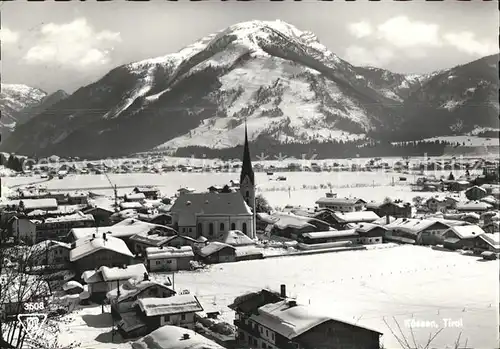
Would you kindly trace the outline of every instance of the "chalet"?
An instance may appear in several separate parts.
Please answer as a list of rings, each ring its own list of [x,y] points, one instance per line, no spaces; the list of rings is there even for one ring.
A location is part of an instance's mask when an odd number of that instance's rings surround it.
[[[347,212],[343,213],[337,212],[334,213],[332,218],[334,223],[332,225],[335,229],[339,229],[339,230],[343,229],[348,228],[347,225],[351,224],[366,223],[370,223],[380,218],[375,212],[371,211],[359,211],[355,212]]]
[[[158,189],[154,187],[137,187],[133,189],[133,193],[138,194],[143,194],[146,199],[155,200],[157,200],[159,197],[160,193]]]
[[[462,212],[484,212],[490,210],[492,207],[492,205],[483,202],[475,201],[469,201],[471,202],[461,203],[457,204],[457,208],[456,206],[457,211]]]
[[[486,190],[487,195],[492,195],[494,190],[496,190],[500,189],[500,185],[498,184],[484,184],[480,186],[480,187]]]
[[[31,259],[38,265],[41,266],[48,266],[54,268],[62,267],[63,268],[69,264],[69,259],[71,247],[70,244],[58,241],[50,240],[46,240],[34,245],[32,249],[34,258]]]
[[[143,203],[146,198],[144,194],[142,193],[133,193],[129,194],[125,194],[124,198],[126,202],[135,203],[133,202]]]
[[[380,332],[329,317],[315,312],[307,306],[297,304],[295,300],[286,298],[284,287],[282,285],[282,294],[276,294],[266,290],[239,297],[229,307],[236,311],[235,324],[237,328],[237,347],[244,347],[283,349],[296,348],[331,348],[376,349],[380,348]]]
[[[193,250],[191,246],[183,246],[178,248],[174,247],[150,247],[146,248],[145,256],[146,258],[146,264],[149,271],[166,271],[191,270],[191,263],[195,258]]]
[[[97,269],[88,270],[82,273],[81,278],[88,286],[88,291],[92,300],[98,301],[103,299],[106,297],[107,293],[124,284],[130,279],[142,281],[148,274],[146,269],[143,264],[132,265],[110,268],[103,266]]]
[[[389,215],[398,218],[410,218],[412,215],[412,207],[411,203],[405,203],[398,201],[390,201],[392,202],[378,203],[367,203],[366,210],[375,212],[380,217]]]
[[[326,222],[322,221],[315,218],[296,215],[291,213],[285,213],[277,212],[270,215],[261,212],[257,214],[258,221],[262,220],[266,226],[270,225],[272,234],[288,238],[297,238],[300,234],[308,232],[328,231],[331,225]]]
[[[144,209],[144,205],[140,202],[136,201],[125,201],[127,202],[122,202],[119,204],[119,208],[122,210],[127,210],[131,209],[136,210]]]
[[[195,321],[195,313],[203,311],[202,307],[196,296],[189,294],[184,294],[163,298],[140,298],[135,303],[139,314],[139,319],[147,326],[148,332],[155,330],[166,325],[172,325],[189,329],[194,329]]]
[[[168,236],[157,234],[135,234],[129,239],[133,251],[137,254],[144,255],[147,248],[150,247],[161,247],[165,246],[167,242],[176,236]]]
[[[177,190],[177,195],[180,196],[186,194],[191,194],[195,192],[195,189],[187,187],[183,187],[185,188],[181,188]]]
[[[474,238],[474,246],[473,244],[474,251],[479,252],[490,251],[488,252],[500,253],[500,232],[490,234],[483,234],[478,236]]]
[[[471,249],[474,248],[475,242],[475,238],[486,233],[478,226],[474,225],[469,225],[467,226],[455,226],[450,228],[444,232],[442,236],[443,240],[443,246],[450,249],[454,249],[467,248]]]
[[[132,344],[132,349],[151,349],[150,343],[154,343],[158,348],[167,349],[182,349],[186,348],[199,349],[225,349],[224,347],[211,340],[206,337],[191,330],[175,326],[165,325],[139,340],[133,343]]]
[[[110,216],[115,212],[111,209],[106,208],[102,207],[96,206],[87,209],[83,211],[85,214],[89,214],[93,216],[96,226],[106,226],[111,224]]]
[[[113,267],[127,265],[131,263],[134,256],[129,249],[123,240],[111,236],[107,236],[105,232],[101,237],[94,236],[81,242],[76,241],[76,247],[73,248],[70,253],[70,261],[75,264],[75,268],[79,271],[91,270],[101,266]]]
[[[482,226],[482,229],[488,234],[492,234],[500,232],[500,222],[498,221],[492,221]]]
[[[245,201],[242,195],[239,193],[201,193],[191,194],[187,193],[178,197],[171,209],[172,219],[172,224],[176,230],[182,234],[196,239],[200,236],[204,236],[210,239],[212,239],[228,230],[239,230],[253,239],[255,234],[253,221],[254,217],[250,207]]]
[[[364,200],[356,198],[347,198],[327,197],[323,197],[316,201],[316,205],[321,209],[325,208],[330,209],[334,211],[345,212],[354,212],[363,210],[366,204]]]
[[[446,205],[446,209],[456,209],[457,204],[461,201],[457,198],[451,196],[447,196],[445,197]]]
[[[75,214],[50,218],[48,218],[41,220],[19,217],[15,217],[12,222],[12,231],[14,236],[19,239],[31,243],[37,243],[46,240],[53,240],[64,241],[69,231],[74,228],[81,227],[92,227],[95,222],[93,216],[79,212]]]
[[[177,234],[171,239],[166,242],[165,246],[179,248],[183,246],[197,247],[198,241],[188,236],[181,235]]]
[[[435,196],[437,197],[433,197],[429,198],[425,201],[425,205],[429,210],[431,212],[446,212],[448,204],[447,203],[446,199],[441,197]]]
[[[49,192],[47,192],[46,198],[50,198],[55,199],[58,205],[63,205],[68,204],[68,197],[67,193],[63,192],[51,191]]]
[[[86,193],[80,192],[76,192],[74,193],[68,193],[67,196],[67,203],[71,205],[88,205],[88,194]]]
[[[385,237],[384,235],[384,240],[388,241],[409,243],[429,245],[435,245],[442,242],[442,234],[451,226],[437,220],[427,219],[412,219],[402,218],[404,219],[399,219],[385,226],[387,229]]]
[[[371,223],[363,223],[358,225],[355,229],[355,231],[358,235],[359,240],[356,242],[363,244],[375,244],[382,243],[387,229],[383,226]]]
[[[309,245],[312,244],[323,244],[341,242],[346,242],[357,243],[359,239],[358,233],[353,229],[349,230],[339,230],[341,231],[334,230],[319,232],[304,233],[299,236],[298,241]]]
[[[28,199],[9,201],[4,204],[4,206],[14,207],[16,209],[27,214],[27,213],[31,212],[35,210],[39,210],[48,211],[57,210],[58,206],[56,199],[46,198],[41,199]]]
[[[140,220],[154,224],[162,225],[167,226],[172,224],[172,217],[170,214],[164,213],[157,213],[155,214],[139,214],[138,217]]]
[[[488,195],[487,190],[481,187],[477,186],[472,186],[465,191],[465,196],[466,196],[468,200],[473,201],[479,200],[487,196]]]
[[[449,189],[450,191],[459,192],[466,190],[471,185],[469,181],[463,180],[457,180],[450,184]]]
[[[145,274],[143,280],[139,279],[130,279],[125,281],[118,287],[110,291],[105,295],[111,306],[112,314],[121,319],[121,315],[128,312],[136,312],[132,305],[139,299],[151,297],[158,298],[165,298],[173,296],[177,293],[168,286],[164,284],[149,280],[149,276]]]
[[[236,248],[230,245],[214,241],[213,241],[196,251],[197,256],[206,264],[220,263],[229,262],[234,262],[236,259]]]

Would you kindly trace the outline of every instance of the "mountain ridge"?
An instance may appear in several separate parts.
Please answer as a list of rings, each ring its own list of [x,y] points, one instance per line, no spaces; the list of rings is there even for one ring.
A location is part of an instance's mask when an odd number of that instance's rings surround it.
[[[243,135],[242,122],[247,119],[250,140],[254,142],[267,138],[283,143],[306,143],[316,140],[326,142],[334,140],[357,141],[371,137],[381,139],[394,139],[400,132],[408,139],[419,135],[409,131],[417,127],[428,127],[431,117],[419,117],[422,101],[433,94],[424,88],[438,76],[442,79],[456,67],[429,74],[409,75],[394,73],[380,68],[356,67],[334,54],[318,41],[313,33],[300,30],[282,21],[251,21],[236,24],[214,34],[209,35],[173,54],[131,63],[114,68],[99,80],[79,89],[69,97],[54,105],[49,112],[42,112],[18,128],[15,133],[0,149],[26,154],[74,156],[113,156],[155,150],[168,151],[203,144],[216,149],[230,148],[241,143]],[[477,124],[465,122],[464,133],[475,127],[497,127],[490,110]],[[453,117],[447,117],[435,133],[443,132],[458,122]],[[484,72],[486,94],[494,88],[490,69]],[[434,108],[439,108],[438,99],[433,96]],[[451,87],[441,83],[438,87]],[[131,138],[135,142],[123,142]]]

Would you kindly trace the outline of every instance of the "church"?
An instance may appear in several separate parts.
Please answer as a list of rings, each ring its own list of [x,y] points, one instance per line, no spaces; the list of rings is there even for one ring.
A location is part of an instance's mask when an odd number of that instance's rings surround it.
[[[202,236],[210,240],[218,237],[222,234],[230,230],[239,230],[251,238],[255,238],[256,234],[255,189],[255,177],[252,166],[250,154],[246,123],[245,126],[245,135],[244,148],[241,171],[239,192],[223,193],[210,192],[206,193],[187,193],[179,196],[174,203],[171,210],[173,228],[177,230],[179,234],[191,237],[196,239]]]

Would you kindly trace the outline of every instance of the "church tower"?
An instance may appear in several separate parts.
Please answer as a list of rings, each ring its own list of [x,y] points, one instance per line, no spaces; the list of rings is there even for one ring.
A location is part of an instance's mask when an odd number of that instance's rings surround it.
[[[252,230],[252,234],[248,234],[250,238],[254,238],[256,235],[256,225],[255,192],[255,178],[252,166],[249,147],[248,141],[247,128],[246,121],[245,123],[245,137],[244,148],[240,178],[240,192],[246,202],[252,210],[253,214]]]

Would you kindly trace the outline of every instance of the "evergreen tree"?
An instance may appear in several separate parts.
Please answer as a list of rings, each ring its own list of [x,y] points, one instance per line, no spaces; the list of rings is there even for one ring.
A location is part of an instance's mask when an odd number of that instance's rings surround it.
[[[449,180],[451,181],[455,179],[453,174],[451,171],[448,177],[448,181]]]

